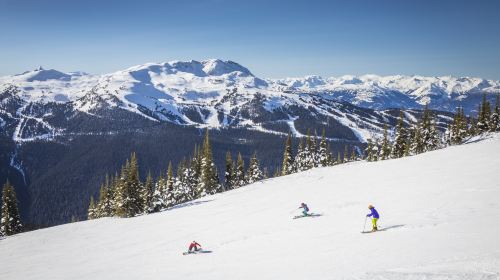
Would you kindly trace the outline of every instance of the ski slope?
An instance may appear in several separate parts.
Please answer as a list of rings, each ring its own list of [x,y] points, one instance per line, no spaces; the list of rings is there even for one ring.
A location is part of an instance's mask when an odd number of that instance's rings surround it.
[[[0,241],[0,279],[243,279],[500,279],[500,133],[485,140],[401,159],[370,163],[360,162],[325,168],[268,180],[226,193],[204,198],[161,213],[128,219],[108,218],[64,225],[16,235]],[[361,235],[368,204],[374,204],[381,215],[380,226],[386,231]],[[300,202],[307,202],[312,212],[325,214],[315,218],[290,219],[296,213]],[[196,240],[213,253],[182,256],[191,240]]]

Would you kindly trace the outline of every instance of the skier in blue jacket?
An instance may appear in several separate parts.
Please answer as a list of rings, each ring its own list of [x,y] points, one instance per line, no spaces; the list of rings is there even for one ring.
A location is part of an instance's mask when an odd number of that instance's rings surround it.
[[[304,203],[301,203],[301,207],[300,205],[299,209],[302,208],[303,210],[302,212],[304,216],[308,216],[309,214],[308,215],[309,210],[308,206]]]
[[[373,225],[372,231],[376,231],[378,230],[377,226],[377,222],[380,217],[378,212],[377,211],[374,207],[375,206],[369,205],[368,207],[371,212],[370,214],[367,214],[367,217],[372,217],[372,227]]]

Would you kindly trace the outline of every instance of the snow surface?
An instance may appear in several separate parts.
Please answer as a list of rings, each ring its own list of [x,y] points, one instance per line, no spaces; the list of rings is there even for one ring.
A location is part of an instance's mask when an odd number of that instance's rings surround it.
[[[0,279],[218,279],[500,279],[500,179],[500,133],[486,140],[405,158],[371,163],[359,162],[319,169],[256,183],[240,189],[200,199],[161,213],[127,219],[110,218],[74,223],[20,234],[0,240]],[[361,234],[368,204],[374,204],[381,214],[380,225],[387,230],[371,234]],[[306,202],[314,213],[324,213],[321,217],[291,220],[301,202]],[[182,256],[191,240],[196,240],[213,253]]]

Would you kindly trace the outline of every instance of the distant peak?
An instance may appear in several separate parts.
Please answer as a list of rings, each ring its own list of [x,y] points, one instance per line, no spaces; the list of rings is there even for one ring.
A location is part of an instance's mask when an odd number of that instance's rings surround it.
[[[34,70],[36,71],[41,71],[46,70],[40,65],[39,67]]]

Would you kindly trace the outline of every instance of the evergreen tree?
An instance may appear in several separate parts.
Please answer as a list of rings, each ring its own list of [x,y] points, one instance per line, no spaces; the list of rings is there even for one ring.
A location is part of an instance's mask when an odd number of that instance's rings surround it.
[[[92,195],[90,198],[90,201],[88,209],[87,219],[90,220],[97,218],[96,211],[96,207],[95,203],[94,198]]]
[[[297,172],[298,171],[304,171],[308,169],[308,159],[307,152],[308,154],[308,150],[304,145],[302,137],[299,141],[299,144],[297,154],[295,158],[295,163]]]
[[[237,161],[236,174],[236,182],[235,187],[240,187],[246,185],[245,170],[245,164],[243,159],[241,155],[241,153],[238,153]]]
[[[108,175],[106,175],[105,181],[104,185],[101,185],[99,198],[99,202],[97,203],[94,215],[94,218],[109,217],[113,216],[112,197],[112,193],[110,185],[110,183]]]
[[[197,190],[198,190],[198,185],[200,184],[201,172],[201,153],[196,144],[195,146],[192,159],[190,165],[190,176],[188,180],[189,180],[189,186],[192,192],[191,195],[194,199],[196,199],[200,197],[200,195]]]
[[[285,147],[284,151],[282,167],[281,171],[281,175],[286,175],[291,174],[295,172],[295,166],[293,153],[292,148],[292,138],[290,132],[285,143]]]
[[[262,180],[263,176],[257,157],[256,153],[255,151],[250,161],[249,166],[247,173],[247,180],[248,184],[251,184],[258,181]]]
[[[357,159],[356,149],[357,148],[353,147],[352,148],[351,154],[350,161],[356,161]]]
[[[218,181],[218,175],[216,171],[216,168],[213,162],[212,151],[209,138],[209,132],[207,128],[204,140],[202,149],[201,172],[200,177],[200,181],[198,185],[197,191],[201,197],[208,195],[214,194],[221,191],[222,189]]]
[[[139,175],[137,159],[135,153],[132,152],[130,161],[127,160],[125,167],[122,169],[118,185],[117,192],[115,200],[117,200],[116,210],[116,214],[120,217],[133,217],[142,212],[144,208],[143,204],[142,191],[142,185],[139,179]]]
[[[490,117],[489,126],[490,131],[494,132],[500,129],[500,94],[497,94],[496,99],[495,106],[493,112]]]
[[[144,210],[143,208],[144,213],[153,213],[154,211],[153,197],[154,193],[154,182],[150,171],[149,171],[146,179],[143,191],[143,200]]]
[[[158,212],[166,208],[167,208],[167,204],[164,199],[166,197],[167,189],[167,184],[165,176],[161,173],[155,185],[152,198],[152,208],[149,212]]]
[[[439,148],[440,142],[440,138],[436,126],[435,122],[435,118],[431,112],[426,104],[423,114],[422,118],[420,122],[420,131],[423,143],[423,148],[422,152],[430,151]]]
[[[367,146],[365,150],[365,157],[368,162],[374,161],[373,160],[373,144],[372,139],[367,139]]]
[[[388,128],[386,123],[384,126],[384,130],[382,143],[380,157],[381,160],[385,160],[390,158],[391,150],[391,146],[389,141],[388,132]]]
[[[405,153],[405,151],[409,148],[407,144],[408,140],[408,134],[406,129],[404,125],[404,115],[403,111],[400,111],[400,113],[397,125],[395,131],[395,135],[394,142],[392,150],[392,157],[397,158],[403,157]]]
[[[311,134],[309,138],[308,149],[310,154],[309,156],[308,165],[311,169],[312,168],[319,166],[319,158],[317,144],[317,134],[315,130],[314,135]]]
[[[374,161],[378,161],[379,159],[379,153],[380,149],[379,148],[379,144],[378,139],[375,139],[375,142],[373,143],[372,150],[372,160]]]
[[[479,131],[479,133],[483,133],[489,131],[489,127],[491,111],[491,107],[489,102],[488,102],[486,98],[486,94],[483,94],[482,102],[479,109],[477,127]]]
[[[168,166],[167,170],[166,187],[166,192],[164,197],[164,201],[165,201],[167,207],[171,207],[177,204],[175,199],[174,190],[174,185],[175,179],[173,174],[173,170],[171,161],[170,160]]]
[[[228,190],[234,189],[236,182],[235,175],[236,177],[235,166],[232,159],[231,153],[228,151],[226,154],[226,167],[224,183],[226,192]]]
[[[306,170],[310,169],[314,167],[314,159],[313,157],[311,135],[310,129],[308,129],[307,132],[307,136],[305,142],[304,148],[304,152],[303,157],[304,155],[304,160],[303,165],[305,169]]]
[[[349,162],[348,146],[346,145],[344,146],[343,161],[344,163]]]
[[[177,176],[174,183],[173,188],[173,193],[175,200],[176,204],[183,203],[192,200],[191,194],[191,190],[189,185],[189,181],[187,176],[189,176],[189,168],[185,159],[183,159],[178,165],[177,172]]]
[[[326,133],[324,128],[323,128],[321,141],[320,142],[318,154],[319,162],[319,166],[326,166],[330,165],[330,158],[329,153],[328,143],[326,139]]]
[[[342,159],[339,151],[337,154],[337,159],[336,164],[342,164],[342,162],[343,164]]]
[[[453,121],[449,126],[447,130],[447,140],[448,144],[461,144],[467,135],[468,134],[467,119],[465,116],[463,108],[457,108],[457,112],[454,116]]]
[[[421,128],[419,124],[418,124],[414,126],[413,131],[413,135],[410,152],[413,154],[419,154],[424,152],[425,150],[425,144],[424,139],[422,135]]]
[[[0,221],[0,236],[8,236],[19,233],[23,230],[23,228],[20,217],[17,198],[14,187],[8,181],[3,185],[2,198],[1,212]]]
[[[478,132],[477,123],[477,119],[471,117],[470,121],[470,125],[468,131],[468,135],[473,136],[477,135],[479,131]]]

